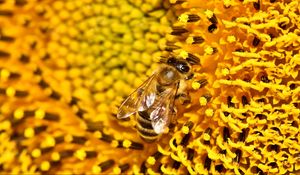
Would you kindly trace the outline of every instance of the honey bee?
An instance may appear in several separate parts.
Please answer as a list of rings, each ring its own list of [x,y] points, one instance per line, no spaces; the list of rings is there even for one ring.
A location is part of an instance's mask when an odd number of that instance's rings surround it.
[[[196,61],[189,61],[185,59],[170,57],[164,60],[161,60],[161,64],[159,68],[139,87],[132,93],[129,96],[120,106],[117,115],[117,119],[125,119],[136,113],[137,126],[136,127],[139,134],[142,139],[147,142],[151,142],[155,141],[158,137],[169,125],[169,124],[175,120],[177,111],[175,105],[175,100],[179,98],[185,99],[184,101],[188,100],[188,96],[185,91],[186,85],[185,79],[186,80],[190,79],[194,76],[191,69],[191,65]]]

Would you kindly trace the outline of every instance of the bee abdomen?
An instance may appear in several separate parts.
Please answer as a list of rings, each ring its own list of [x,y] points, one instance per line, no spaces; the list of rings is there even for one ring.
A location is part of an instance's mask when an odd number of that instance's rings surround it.
[[[147,142],[152,142],[156,140],[158,136],[158,135],[153,129],[149,115],[147,112],[148,111],[139,111],[137,117],[137,129],[139,134],[141,138]]]
[[[148,137],[150,136],[145,136],[140,134],[140,136],[144,141],[149,143],[153,142],[157,140],[158,136]]]
[[[153,129],[151,122],[148,117],[149,116],[146,112],[142,111],[143,112],[139,111],[138,114],[137,121],[140,125],[142,128]]]
[[[157,140],[158,136],[159,135],[155,133],[154,130],[147,129],[143,128],[142,129],[138,123],[137,126],[138,132],[140,136],[144,141],[149,142],[155,142],[153,141]]]
[[[141,123],[137,123],[137,127],[138,131],[141,135],[148,136],[157,136],[158,134],[152,129],[143,128],[140,124]]]
[[[143,118],[143,119],[148,120],[150,121],[150,117],[147,111],[138,111],[138,115]]]

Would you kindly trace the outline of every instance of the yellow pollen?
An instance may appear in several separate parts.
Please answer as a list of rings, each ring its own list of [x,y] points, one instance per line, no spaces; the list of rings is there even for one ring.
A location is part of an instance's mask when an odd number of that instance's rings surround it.
[[[96,137],[94,138],[98,138],[98,139],[102,137],[102,133],[98,131],[96,131],[92,134]]]
[[[51,147],[55,146],[55,139],[51,136],[47,136],[45,139],[45,141],[44,139],[41,145],[42,148]]]
[[[199,100],[201,106],[205,106],[207,103],[207,99],[204,97],[200,97]]]
[[[154,157],[153,156],[149,156],[147,159],[147,163],[151,165],[154,165],[156,161]]]
[[[227,41],[230,43],[232,43],[236,42],[236,37],[234,35],[230,35],[227,37]]]
[[[120,174],[121,173],[121,169],[118,167],[114,167],[113,169],[113,173],[116,174]]]
[[[186,39],[186,43],[189,44],[193,44],[194,40],[195,39],[191,36],[190,36]]]
[[[73,138],[74,137],[70,134],[69,134],[65,136],[64,139],[66,142],[72,142]]]
[[[39,149],[34,149],[31,154],[32,156],[36,158],[41,156],[41,150]]]
[[[74,156],[80,160],[84,160],[86,157],[86,152],[83,150],[77,150],[74,154]]]
[[[7,70],[5,69],[1,69],[3,70],[0,70],[0,74],[1,80],[5,81],[9,78],[10,74],[11,73]]]
[[[50,163],[47,161],[43,161],[40,166],[41,170],[44,171],[48,171],[50,168]]]
[[[9,97],[14,97],[16,92],[14,88],[10,87],[6,89],[6,95]]]
[[[7,130],[11,128],[11,122],[10,122],[7,120],[6,120],[0,123],[0,130]]]
[[[225,8],[226,7],[228,7],[232,5],[233,4],[232,0],[223,0]]]
[[[124,140],[123,143],[122,143],[125,148],[129,148],[131,145],[131,141],[127,140]]]
[[[30,127],[28,128],[26,128],[24,132],[24,136],[27,138],[32,138],[35,134],[34,129]]]
[[[227,76],[230,72],[228,68],[225,68],[221,70],[222,75],[226,76],[226,74]]]
[[[212,55],[214,51],[214,49],[213,48],[209,46],[210,47],[206,47],[205,50],[204,50],[207,55]]]
[[[21,109],[17,109],[14,113],[14,118],[19,119],[23,118],[24,116],[24,111]]]
[[[205,141],[209,141],[210,139],[210,135],[206,133],[204,133],[203,138]]]
[[[212,117],[214,113],[213,109],[210,108],[205,110],[205,114],[210,117]]]
[[[204,12],[207,17],[208,18],[212,18],[214,13],[210,10],[205,10],[205,12]]]
[[[51,159],[54,161],[59,161],[60,159],[60,154],[57,152],[53,152],[51,155]]]
[[[178,54],[183,58],[186,59],[188,56],[188,52],[184,51],[182,51]]]
[[[111,143],[111,146],[116,148],[119,144],[117,140],[113,140]]]
[[[168,133],[170,129],[168,127],[164,129],[163,133],[166,134]]]
[[[187,14],[184,14],[180,15],[178,19],[179,19],[180,22],[187,23],[188,19],[189,21],[189,16]]]
[[[95,166],[92,167],[92,173],[96,174],[101,173],[101,167],[95,165]]]
[[[192,84],[192,88],[195,90],[199,89],[201,85],[199,82],[195,81],[193,81]]]
[[[45,111],[41,109],[39,109],[35,111],[35,117],[39,119],[43,119],[45,115]]]
[[[187,126],[183,126],[181,130],[184,134],[188,134],[189,132],[189,128]]]

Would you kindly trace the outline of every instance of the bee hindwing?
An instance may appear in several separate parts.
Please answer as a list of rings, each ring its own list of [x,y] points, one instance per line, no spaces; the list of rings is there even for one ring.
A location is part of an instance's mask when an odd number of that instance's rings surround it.
[[[173,113],[174,101],[178,86],[177,84],[172,87],[168,88],[167,90],[160,94],[160,95],[156,103],[153,111],[151,112],[150,117],[151,122],[153,129],[157,134],[161,134],[169,124],[173,117]]]

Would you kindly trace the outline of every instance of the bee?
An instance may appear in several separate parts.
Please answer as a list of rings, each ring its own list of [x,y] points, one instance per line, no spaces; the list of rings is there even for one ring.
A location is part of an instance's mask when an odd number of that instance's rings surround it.
[[[117,115],[117,119],[125,119],[136,113],[136,118],[137,122],[136,127],[139,134],[142,139],[147,142],[154,142],[164,130],[168,127],[170,123],[175,121],[177,111],[175,105],[175,100],[181,98],[182,101],[188,101],[189,97],[185,90],[186,88],[186,80],[192,79],[193,75],[191,68],[191,65],[196,62],[194,56],[192,60],[177,58],[172,56],[161,60],[159,68],[139,87],[132,93],[129,96],[120,106]]]

